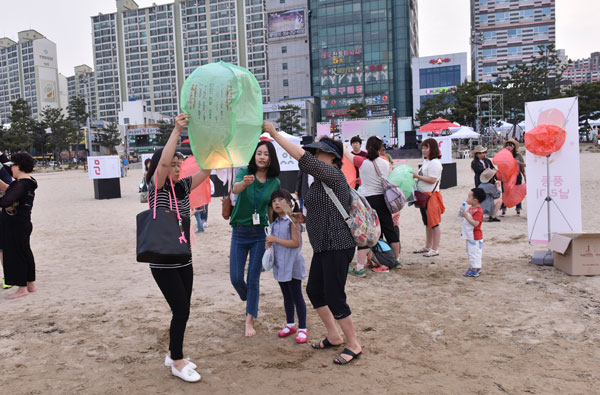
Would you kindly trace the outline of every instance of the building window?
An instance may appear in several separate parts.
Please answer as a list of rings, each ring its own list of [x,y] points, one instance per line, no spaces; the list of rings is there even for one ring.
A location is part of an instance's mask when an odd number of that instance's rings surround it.
[[[287,53],[287,46],[282,46],[281,51],[281,53]]]
[[[288,79],[283,79],[283,85],[284,87],[288,87],[289,85]]]
[[[285,4],[285,0],[280,0],[280,4]]]
[[[284,62],[283,64],[282,62],[282,70],[288,70],[288,64]]]
[[[436,88],[437,87],[454,86],[460,84],[460,66],[444,66],[442,67],[426,68],[420,70],[420,89]]]

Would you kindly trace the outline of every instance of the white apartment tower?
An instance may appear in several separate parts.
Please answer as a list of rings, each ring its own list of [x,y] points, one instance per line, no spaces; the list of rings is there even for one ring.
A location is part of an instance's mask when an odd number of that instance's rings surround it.
[[[177,0],[173,3],[141,8],[132,0],[116,0],[118,12],[91,17],[94,46],[94,63],[96,74],[97,108],[98,119],[116,122],[121,101],[141,100],[153,111],[174,117],[179,112],[179,94],[184,80],[197,67],[208,63],[222,61],[246,67],[255,75],[262,89],[264,103],[270,101],[266,60],[267,48],[266,44],[265,7],[264,0]]]
[[[88,102],[88,112],[90,115],[90,120],[93,121],[98,119],[97,108],[97,100],[95,78],[95,74],[93,70],[90,66],[83,64],[84,65],[75,66],[73,76],[67,77],[68,89],[68,97],[69,103],[73,96],[79,96]]]
[[[471,0],[471,29],[472,79],[479,81],[488,81],[496,79],[494,75],[505,66],[528,63],[533,57],[538,55],[540,49],[555,43],[555,0]]]
[[[57,66],[56,44],[35,30],[26,30],[18,33],[18,43],[6,37],[0,39],[0,124],[8,123],[11,112],[10,102],[22,98],[26,100],[32,111],[33,118],[37,120],[44,107],[58,108],[62,106],[59,96],[59,82]]]

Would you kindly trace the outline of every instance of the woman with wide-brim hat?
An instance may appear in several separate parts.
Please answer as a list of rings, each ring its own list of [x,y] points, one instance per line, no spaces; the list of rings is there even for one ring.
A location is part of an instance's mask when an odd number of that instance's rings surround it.
[[[505,141],[504,147],[510,151],[516,160],[519,167],[519,173],[515,185],[519,185],[526,181],[525,170],[526,165],[522,156],[518,151],[520,145],[518,141],[512,138]],[[520,216],[522,205],[520,202],[516,206],[516,212],[518,216]],[[507,207],[502,203],[501,210],[501,216],[504,217],[505,216]],[[502,182],[502,192],[504,192],[504,186]]]
[[[490,159],[486,158],[487,148],[479,145],[474,148],[473,153],[473,159],[471,165],[471,167],[474,172],[474,181],[475,187],[478,187],[481,182],[480,179],[481,173],[486,169],[496,169]]]
[[[313,249],[313,256],[306,288],[306,292],[313,306],[316,310],[327,331],[327,336],[322,340],[312,344],[312,348],[320,350],[341,346],[344,341],[336,326],[337,320],[346,338],[344,350],[333,360],[335,364],[344,365],[357,359],[362,353],[362,348],[358,341],[351,311],[346,300],[345,288],[349,265],[353,258],[356,246],[353,236],[342,215],[330,197],[324,186],[328,186],[348,213],[351,203],[350,188],[342,171],[343,146],[341,142],[325,137],[314,143],[301,147],[279,134],[271,123],[265,121],[263,128],[281,147],[297,160],[300,170],[312,176],[314,180],[304,198],[305,206],[307,211],[305,220],[310,243]]]

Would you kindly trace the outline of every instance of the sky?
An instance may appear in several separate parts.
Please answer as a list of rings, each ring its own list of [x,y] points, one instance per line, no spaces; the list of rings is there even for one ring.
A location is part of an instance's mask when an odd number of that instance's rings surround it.
[[[59,72],[66,76],[74,75],[73,67],[85,63],[93,68],[93,60],[90,17],[103,13],[116,12],[116,0],[0,0],[0,37],[8,37],[16,41],[18,32],[29,29],[35,29],[57,45],[57,56]],[[419,0],[419,56],[428,56],[458,52],[470,52],[469,44],[470,28],[470,0]],[[566,53],[571,59],[588,58],[591,52],[600,51],[600,24],[597,19],[600,14],[600,0],[556,0],[556,21],[557,48],[566,49]],[[152,0],[135,0],[140,7],[152,6]],[[172,1],[154,0],[158,4],[165,4]]]

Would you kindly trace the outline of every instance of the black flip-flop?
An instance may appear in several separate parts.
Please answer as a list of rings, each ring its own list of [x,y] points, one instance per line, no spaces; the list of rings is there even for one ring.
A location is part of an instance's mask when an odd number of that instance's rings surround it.
[[[311,346],[314,349],[318,349],[320,350],[334,347],[338,347],[342,345],[340,344],[335,345],[331,343],[330,342],[327,337],[323,339],[323,340],[316,343],[312,343]],[[321,342],[323,345],[323,347],[321,347]]]
[[[353,358],[349,360],[347,360],[340,355],[333,360],[334,364],[343,365],[347,364],[359,358],[362,353],[362,351],[358,353],[354,353],[354,352],[347,348],[344,348],[344,349],[341,354],[345,354],[350,356]]]

